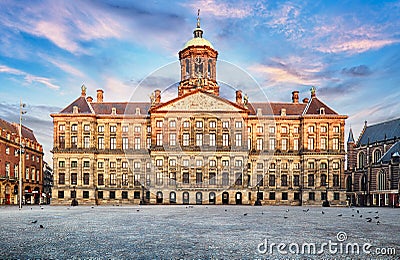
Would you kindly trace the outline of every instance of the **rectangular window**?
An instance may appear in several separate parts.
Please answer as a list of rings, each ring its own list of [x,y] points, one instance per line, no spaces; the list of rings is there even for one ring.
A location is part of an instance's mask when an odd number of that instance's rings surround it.
[[[321,142],[320,147],[322,150],[326,150],[326,138],[321,138]]]
[[[116,162],[110,162],[110,168],[116,168]]]
[[[257,185],[259,186],[263,186],[263,175],[259,174],[257,176]]]
[[[84,169],[85,168],[89,168],[90,166],[90,161],[84,161],[83,164]]]
[[[156,185],[162,185],[163,183],[163,173],[161,172],[157,172],[156,175]]]
[[[263,126],[257,126],[257,133],[261,134],[262,132],[263,134]]]
[[[309,192],[309,200],[314,201],[315,199],[315,193],[313,192]]]
[[[190,125],[189,121],[184,121],[183,124],[184,129],[185,128],[189,128],[190,126]]]
[[[84,199],[88,199],[89,197],[89,191],[83,191],[83,197]]]
[[[135,137],[134,140],[134,148],[135,150],[139,150],[141,147],[140,148],[141,144],[140,146],[141,141],[140,137]]]
[[[236,121],[235,123],[235,127],[238,128],[242,128],[242,122],[240,121]]]
[[[275,200],[275,192],[270,192],[269,195],[269,200]]]
[[[139,170],[141,167],[141,163],[139,162],[134,162],[134,168],[135,170]],[[161,162],[161,167],[162,165],[162,160],[160,160]]]
[[[122,175],[122,184],[123,186],[127,186],[128,184],[128,174],[124,173]]]
[[[203,144],[203,135],[201,133],[197,133],[196,136],[196,146],[202,146]]]
[[[216,185],[216,173],[212,172],[210,172],[209,175],[209,184],[212,185]]]
[[[169,162],[169,166],[175,167],[176,165],[176,160],[174,159],[170,159]]]
[[[129,141],[128,137],[123,137],[122,140],[123,147],[124,151],[125,149],[129,149]]]
[[[147,138],[146,143],[147,149],[150,149],[151,147],[151,138],[149,138],[151,137]]]
[[[102,174],[98,174],[98,185],[104,185],[104,175]]]
[[[184,133],[182,139],[183,137],[183,146],[189,146],[189,134],[188,133]]]
[[[98,163],[98,168],[100,169],[104,168],[104,162],[100,161]]]
[[[122,167],[123,169],[127,169],[128,167],[128,162],[122,162]]]
[[[333,150],[339,150],[339,139],[338,138],[334,138],[333,141]]]
[[[309,187],[314,186],[314,174],[309,174],[308,177],[308,185]]]
[[[110,140],[110,149],[116,149],[116,137],[111,137]]]
[[[123,125],[122,128],[122,132],[124,133],[128,133],[129,131],[129,126],[127,125]]]
[[[334,126],[333,129],[334,134],[335,133],[339,133],[340,131],[340,127],[338,126]]]
[[[71,173],[71,183],[72,185],[76,185],[77,183],[77,173]]]
[[[161,167],[163,166],[163,160],[161,159],[157,159],[156,162],[156,166]]]
[[[90,125],[89,124],[85,124],[83,127],[85,132],[89,132],[90,130]]]
[[[281,175],[281,186],[288,186],[288,180],[287,175]]]
[[[229,134],[225,133],[223,135],[223,146],[229,146]]]
[[[141,133],[141,126],[135,126],[134,128],[134,132],[137,133]],[[151,127],[149,128],[151,129]],[[151,132],[151,130],[149,131]]]
[[[97,197],[99,198],[97,199],[103,199],[103,191],[98,191]]]
[[[140,192],[139,191],[135,191],[134,194],[134,199],[140,199]]]
[[[293,133],[298,134],[299,132],[299,127],[296,127],[296,125],[293,129]]]
[[[90,148],[90,137],[88,136],[84,136],[84,148]]]
[[[99,137],[98,140],[98,149],[104,149],[104,137]]]
[[[286,192],[282,192],[282,200],[288,200],[288,193]]]
[[[203,128],[203,122],[201,121],[196,121],[196,128]]]
[[[163,137],[162,133],[157,133],[156,138],[156,145],[158,146],[162,146],[163,144]]]
[[[64,197],[64,191],[58,191],[58,198],[63,199]]]
[[[65,173],[59,173],[59,182],[57,183],[61,184],[65,184]]]
[[[182,180],[184,184],[189,184],[189,173],[188,172],[184,172],[183,175],[183,180]]]
[[[216,161],[214,160],[210,160],[209,162],[209,166],[212,167],[216,167]]]
[[[203,165],[203,161],[201,160],[196,160],[196,166],[198,167],[202,167]]]
[[[293,175],[293,185],[296,186],[300,186],[300,180],[299,175]]]
[[[151,128],[152,130],[151,126],[147,126],[147,133],[151,133]]]
[[[240,133],[236,133],[235,136],[235,145],[237,146],[241,146],[242,144],[242,134]]]
[[[98,132],[100,133],[104,133],[104,126],[103,125],[99,125],[98,128]]]
[[[171,128],[175,128],[176,126],[176,121],[175,120],[171,120],[169,123],[169,127]]]
[[[110,133],[116,133],[116,127],[117,126],[114,125],[110,126]]]
[[[65,161],[59,161],[59,166],[60,168],[64,168],[65,166]]]
[[[281,149],[284,151],[288,150],[287,149],[287,139],[282,139],[281,142]]]
[[[225,172],[223,172],[222,175],[222,185],[224,186],[228,186],[229,184],[229,173]]]
[[[314,169],[314,162],[308,162],[308,169]]]
[[[72,124],[71,127],[71,131],[76,132],[77,130],[77,124]]]
[[[223,121],[222,123],[222,127],[225,128],[229,128],[229,121]]]
[[[71,136],[71,147],[73,148],[77,148],[77,136]]]
[[[78,166],[77,161],[71,161],[71,168],[76,168]]]
[[[340,198],[340,193],[336,192],[334,192],[334,200],[339,200]]]
[[[116,174],[115,173],[111,173],[110,176],[110,185],[116,185]]]
[[[269,128],[269,132],[270,134],[274,134],[275,132],[275,127],[274,126],[270,126]]]
[[[293,142],[293,149],[296,151],[300,150],[299,149],[299,140],[298,139],[294,139]]]
[[[309,134],[310,133],[314,133],[314,126],[309,126],[308,129]]]
[[[203,182],[202,177],[202,172],[196,172],[196,184],[201,184]]]
[[[210,121],[209,123],[209,127],[212,128],[216,128],[216,122],[214,121]]]
[[[162,128],[163,125],[163,121],[161,120],[157,120],[156,123],[156,127],[161,128]]]
[[[275,186],[275,175],[269,175],[269,186],[273,186],[271,187]]]
[[[84,177],[83,184],[85,185],[89,185],[89,173],[84,173]]]
[[[60,124],[59,126],[59,130],[60,132],[64,132],[65,130],[65,125],[64,124]]]
[[[235,185],[242,185],[242,173],[240,172],[236,172],[235,175]]]
[[[121,194],[121,198],[124,199],[128,199],[128,192],[126,191],[122,191]]]
[[[109,194],[109,198],[111,199],[115,199],[115,191],[110,191]]]
[[[188,167],[189,165],[189,160],[185,159],[184,159],[182,164],[184,167]]]
[[[222,160],[222,166],[224,167],[228,167],[229,165],[229,160]]]
[[[334,187],[338,187],[339,185],[339,175],[338,174],[334,174],[333,177],[333,185]]]
[[[276,139],[272,138],[270,140],[269,138],[270,149],[271,151],[275,150],[275,140]]]
[[[282,126],[281,129],[281,133],[286,134],[287,132],[287,127],[286,126]]]
[[[59,137],[59,144],[60,148],[65,148],[65,136],[61,135]]]
[[[235,160],[235,167],[242,167],[243,162],[241,161],[243,160]]]
[[[176,133],[170,133],[169,139],[169,143],[171,146],[175,146],[176,144]]]
[[[308,150],[313,150],[314,148],[314,138],[308,138]]]
[[[325,126],[321,126],[321,133],[326,133],[327,131],[327,127]]]
[[[212,133],[209,135],[210,140],[209,145],[211,146],[215,146],[216,144],[216,134]]]
[[[334,170],[338,170],[339,169],[339,165],[341,165],[337,162],[333,162],[333,168]]]

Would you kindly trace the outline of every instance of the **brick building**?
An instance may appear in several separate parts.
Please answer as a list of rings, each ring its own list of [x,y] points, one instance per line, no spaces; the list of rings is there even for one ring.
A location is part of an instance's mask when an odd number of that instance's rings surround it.
[[[4,120],[0,119],[0,204],[18,204],[19,166],[20,155],[19,150],[19,125],[14,123],[10,123]],[[43,148],[37,141],[32,130],[24,126],[22,128],[23,156],[22,161],[23,199],[23,203],[34,204],[38,204],[40,201],[40,197],[43,190]]]
[[[75,199],[81,204],[115,204],[119,203],[182,204],[254,204],[257,199],[263,204],[280,205],[320,205],[327,200],[334,205],[344,205],[346,198],[344,187],[344,127],[347,116],[338,114],[318,98],[313,87],[310,97],[300,101],[298,90],[287,96],[291,102],[249,102],[247,96],[243,97],[240,90],[236,90],[236,99],[232,101],[221,97],[217,80],[216,69],[218,53],[210,42],[202,37],[203,32],[198,21],[193,38],[187,42],[179,53],[181,75],[177,97],[163,102],[160,89],[154,91],[149,102],[104,102],[103,90],[97,90],[97,99],[87,96],[84,85],[79,97],[60,112],[52,114],[54,127],[53,165],[54,173],[53,204],[69,204]]]
[[[400,182],[400,169],[399,165],[400,161],[400,119],[395,119],[368,126],[366,121],[357,143],[355,141],[351,130],[347,144],[348,155],[346,175],[346,187],[348,199],[353,205],[368,206],[388,206],[395,207],[399,206]]]

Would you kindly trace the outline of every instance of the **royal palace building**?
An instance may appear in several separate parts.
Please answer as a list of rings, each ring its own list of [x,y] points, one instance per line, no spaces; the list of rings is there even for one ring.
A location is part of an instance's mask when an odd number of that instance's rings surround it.
[[[18,197],[19,191],[20,144],[19,125],[0,119],[0,204],[19,204],[19,199]],[[43,190],[43,150],[42,145],[38,143],[32,130],[22,125],[21,130],[22,139],[21,140],[22,148],[21,152],[22,156],[21,160],[22,178],[22,194],[23,198],[22,203],[27,204],[39,204],[41,201],[41,197]]]
[[[52,114],[54,126],[53,166],[54,170],[53,204],[113,204],[238,204],[287,205],[321,205],[324,201],[333,205],[345,205],[344,168],[345,157],[344,138],[345,115],[339,115],[317,97],[316,90],[312,88],[310,97],[299,100],[299,91],[294,91],[288,96],[289,102],[249,102],[247,95],[242,96],[242,91],[236,90],[236,100],[229,100],[220,96],[220,87],[217,81],[216,69],[218,53],[205,38],[198,19],[193,38],[188,41],[179,53],[181,76],[176,97],[169,100],[162,100],[160,90],[153,91],[150,102],[105,102],[103,90],[97,90],[97,100],[86,95],[86,88],[82,86],[81,96],[59,112]]]
[[[366,206],[378,206],[399,207],[400,193],[400,118],[391,120],[371,125],[366,122],[358,140],[356,142],[350,130],[347,146],[348,155],[347,162],[347,169],[345,174],[348,199],[353,205]]]

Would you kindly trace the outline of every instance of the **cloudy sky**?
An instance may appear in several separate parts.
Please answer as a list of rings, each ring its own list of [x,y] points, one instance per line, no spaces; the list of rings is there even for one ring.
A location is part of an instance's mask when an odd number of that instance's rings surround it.
[[[52,131],[51,113],[58,112],[79,96],[81,84],[85,84],[89,95],[95,96],[96,89],[101,88],[105,91],[105,101],[126,101],[132,94],[137,84],[166,64],[177,69],[178,52],[191,37],[196,23],[197,9],[201,9],[201,26],[204,31],[204,38],[208,39],[219,52],[219,60],[235,66],[252,77],[258,84],[270,101],[290,101],[291,90],[299,90],[301,99],[308,96],[311,86],[316,86],[318,96],[340,114],[348,115],[346,134],[351,125],[357,139],[365,120],[370,124],[399,117],[400,83],[400,1],[371,1],[353,0],[325,1],[321,0],[287,1],[223,1],[215,0],[193,1],[60,1],[56,0],[40,1],[24,1],[2,0],[0,4],[0,117],[10,121],[18,121],[18,109],[20,97],[26,103],[28,112],[23,123],[33,129],[38,139],[45,147],[45,160],[51,161]],[[163,81],[160,76],[157,81],[151,81],[155,88],[178,81],[179,78]],[[249,100],[257,100],[249,88]],[[170,75],[180,75],[178,70]],[[146,100],[146,95],[140,95]]]

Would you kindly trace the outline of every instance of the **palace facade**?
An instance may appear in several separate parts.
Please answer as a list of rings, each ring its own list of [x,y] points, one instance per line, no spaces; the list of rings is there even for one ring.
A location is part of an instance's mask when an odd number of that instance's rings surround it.
[[[19,180],[20,145],[19,140],[19,125],[15,123],[10,123],[0,118],[0,204],[18,204]],[[23,204],[39,204],[41,201],[41,197],[43,190],[43,147],[38,143],[32,130],[24,126],[21,127],[23,149],[21,165],[22,173],[22,182]]]
[[[345,115],[339,115],[317,97],[315,89],[311,89],[311,96],[300,101],[298,91],[292,91],[291,102],[251,102],[237,89],[236,99],[232,101],[221,97],[216,72],[218,53],[209,41],[204,39],[199,20],[193,36],[179,53],[181,75],[177,97],[163,102],[161,90],[155,90],[149,102],[105,102],[103,90],[97,90],[97,100],[87,95],[83,85],[80,97],[59,112],[52,114],[54,126],[54,142],[53,153],[54,183],[52,204],[69,204],[73,201],[84,204],[253,204],[257,201],[264,205],[321,205],[325,200],[334,205],[344,205],[346,201],[344,185],[344,164],[345,160],[344,137]]]
[[[352,205],[367,206],[381,206],[398,207],[400,200],[400,118],[368,126],[366,121],[357,143],[355,142],[352,131],[350,131],[347,146],[348,156],[347,160],[346,183],[346,187],[348,198]]]

